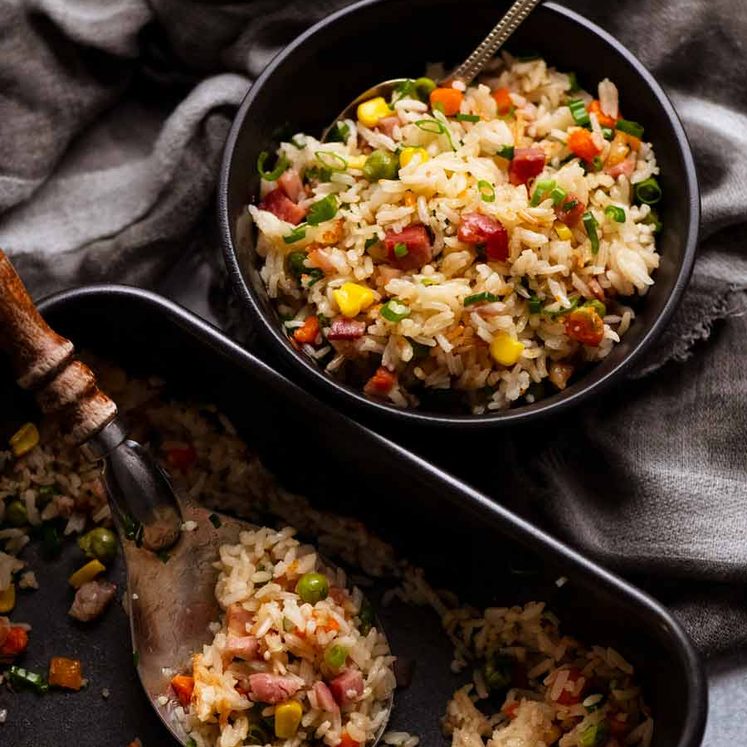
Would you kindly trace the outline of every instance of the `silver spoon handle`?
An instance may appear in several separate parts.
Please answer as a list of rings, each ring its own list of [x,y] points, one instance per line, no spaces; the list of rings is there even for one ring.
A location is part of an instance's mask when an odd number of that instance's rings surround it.
[[[539,4],[542,0],[516,0],[506,13],[480,44],[462,64],[448,76],[447,82],[461,81],[468,86],[494,56],[497,51],[517,29],[533,9]]]

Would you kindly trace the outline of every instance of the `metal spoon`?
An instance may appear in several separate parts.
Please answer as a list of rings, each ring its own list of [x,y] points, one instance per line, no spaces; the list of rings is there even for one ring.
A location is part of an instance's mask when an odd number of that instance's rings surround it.
[[[116,404],[98,389],[93,372],[74,357],[73,343],[53,331],[42,318],[7,256],[0,249],[0,348],[9,354],[20,387],[34,391],[42,412],[59,417],[90,458],[104,461],[104,479],[114,520],[122,544],[127,574],[127,596],[134,658],[142,685],[150,701],[174,737],[184,745],[188,737],[174,712],[173,700],[161,704],[162,696],[168,696],[171,675],[189,668],[193,654],[213,639],[209,624],[218,620],[222,612],[214,596],[218,572],[214,566],[220,545],[237,543],[240,532],[258,528],[254,525],[205,509],[183,496],[176,495],[164,471],[141,445],[127,437],[125,425],[118,419]],[[183,522],[195,521],[194,531],[181,531]],[[375,746],[386,728],[386,719],[374,739]],[[323,565],[336,572],[335,566],[324,558]],[[387,704],[387,720],[394,700],[391,696]],[[383,632],[378,618],[375,625]]]
[[[516,0],[505,14],[463,63],[444,79],[438,82],[440,86],[449,86],[456,82],[469,85],[493,57],[498,50],[518,28],[534,8],[539,4],[542,0]],[[408,79],[401,78],[384,81],[368,89],[344,108],[330,126],[323,132],[322,141],[326,141],[333,127],[338,121],[349,118],[354,119],[357,106],[364,101],[381,96],[388,100],[397,85],[401,84]]]

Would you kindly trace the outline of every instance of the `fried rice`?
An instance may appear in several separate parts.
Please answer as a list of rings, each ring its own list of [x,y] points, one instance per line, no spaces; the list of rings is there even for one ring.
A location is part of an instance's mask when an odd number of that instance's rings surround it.
[[[655,238],[660,226],[650,205],[660,199],[655,155],[639,124],[621,118],[618,88],[606,78],[598,84],[597,98],[576,86],[575,77],[550,67],[542,58],[523,62],[505,54],[467,91],[448,89],[444,105],[423,95],[418,81],[402,86],[380,110],[337,123],[326,143],[302,132],[278,146],[275,170],[269,171],[263,153],[260,203],[248,206],[244,220],[257,226],[262,278],[293,344],[326,370],[375,398],[400,406],[431,405],[445,392],[459,392],[461,405],[474,414],[507,408],[561,390],[610,353],[635,320],[635,297],[646,295],[659,262]]]

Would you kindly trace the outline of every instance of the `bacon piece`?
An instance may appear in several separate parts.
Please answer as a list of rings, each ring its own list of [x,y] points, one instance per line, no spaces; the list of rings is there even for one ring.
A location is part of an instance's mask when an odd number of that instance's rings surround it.
[[[636,157],[632,154],[627,157],[623,161],[612,166],[605,167],[605,173],[615,178],[621,175],[625,175],[629,179],[635,169]]]
[[[267,194],[259,204],[259,208],[270,212],[280,219],[296,225],[301,221],[306,214],[306,209],[291,201],[282,189],[278,187]]]
[[[477,212],[462,214],[461,222],[458,231],[458,238],[462,241],[473,245],[484,244],[486,249],[487,258],[492,261],[504,261],[509,255],[508,233],[504,226],[498,220]]]
[[[82,585],[77,591],[73,602],[68,613],[72,617],[83,622],[94,620],[100,616],[115,596],[116,586],[108,582],[93,580]]]
[[[228,635],[225,652],[228,657],[241,659],[246,661],[250,661],[256,658],[258,647],[258,640],[253,636],[238,636]]]
[[[558,220],[569,226],[575,226],[581,218],[587,207],[580,198],[574,194],[568,194],[555,208],[555,213]]]
[[[514,156],[509,165],[509,179],[511,184],[516,185],[526,184],[531,179],[541,173],[545,164],[545,155],[543,150],[539,148],[531,147],[529,148],[516,148],[514,152]]]
[[[403,270],[418,269],[429,262],[432,257],[432,248],[431,241],[425,226],[420,224],[409,226],[397,234],[387,230],[384,241],[390,263]],[[407,251],[402,256],[398,256],[394,248],[401,244],[405,245]]]
[[[339,707],[329,687],[323,681],[319,681],[314,684],[313,689],[316,696],[318,707],[324,711],[334,713],[338,711]]]
[[[394,127],[400,124],[399,116],[389,116],[381,119],[377,122],[376,128],[380,130],[385,134],[391,137],[392,136]]]
[[[249,676],[249,682],[250,694],[253,700],[270,704],[276,704],[291,698],[300,688],[303,684],[303,679],[292,675],[283,676],[266,673],[256,673]]]
[[[357,670],[349,669],[346,670],[329,682],[329,688],[338,704],[344,706],[349,704],[359,698],[363,692],[363,681],[361,672]]]
[[[301,197],[305,195],[304,185],[298,172],[294,169],[288,168],[278,179],[278,184],[288,198],[296,204]]]
[[[362,337],[366,330],[366,322],[349,319],[342,317],[336,317],[332,322],[327,336],[329,340],[354,340]]]
[[[234,603],[228,607],[226,614],[226,624],[229,634],[237,636],[242,636],[246,635],[248,625],[252,623],[252,613],[243,608],[242,604]]]

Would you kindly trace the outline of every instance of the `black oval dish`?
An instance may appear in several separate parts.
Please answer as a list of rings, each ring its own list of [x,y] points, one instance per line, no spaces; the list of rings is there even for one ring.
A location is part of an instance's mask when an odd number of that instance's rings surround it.
[[[229,415],[242,435],[287,488],[306,494],[316,508],[327,508],[362,519],[402,554],[424,567],[431,582],[456,589],[467,603],[509,605],[542,598],[559,614],[564,631],[590,642],[614,646],[635,665],[656,719],[653,747],[695,747],[701,744],[706,714],[706,685],[700,660],[679,625],[658,602],[449,475],[316,400],[203,321],[178,306],[148,292],[116,286],[100,286],[61,294],[44,301],[41,309],[54,328],[73,339],[77,347],[110,358],[134,374],[163,376],[176,394],[202,402],[214,401]],[[72,595],[65,580],[81,559],[72,542],[54,564],[38,560],[34,544],[23,555],[39,576],[41,590],[22,593],[12,618],[32,623],[31,646],[22,663],[31,669],[45,671],[50,656],[81,657],[89,684],[80,694],[51,693],[43,697],[0,689],[0,708],[8,708],[7,724],[0,726],[0,742],[17,747],[54,747],[71,739],[81,747],[122,746],[139,736],[145,747],[173,744],[142,693],[132,661],[127,619],[120,603],[112,605],[102,619],[86,627],[74,623],[65,615]],[[448,744],[440,732],[440,717],[453,690],[465,680],[449,671],[452,649],[435,616],[425,609],[396,604],[378,609],[396,654],[416,660],[411,687],[397,692],[391,727],[419,734],[423,745],[435,747]],[[0,437],[33,415],[28,398],[20,395],[0,360]],[[111,573],[122,594],[123,572],[120,564]],[[562,575],[569,580],[560,587],[554,582]]]
[[[660,238],[661,266],[634,324],[610,355],[567,389],[531,405],[482,415],[455,415],[415,409],[405,410],[369,399],[329,375],[290,345],[260,278],[252,236],[237,237],[236,220],[244,206],[255,199],[260,185],[255,166],[259,152],[274,149],[278,138],[300,131],[320,132],[350,100],[375,83],[389,78],[422,75],[426,62],[442,60],[453,65],[474,46],[500,15],[501,5],[493,0],[366,0],[329,16],[297,39],[274,59],[248,92],[235,120],[226,145],[219,189],[219,214],[226,264],[235,287],[248,312],[279,359],[304,380],[345,403],[394,422],[451,423],[478,427],[527,421],[565,408],[595,395],[622,376],[659,335],[670,318],[689,279],[695,255],[700,209],[696,172],[686,136],[673,107],[659,85],[637,59],[609,34],[574,12],[550,2],[536,9],[508,44],[512,50],[535,50],[562,70],[576,70],[582,83],[590,87],[606,76],[618,83],[626,117],[642,122],[656,150],[665,198],[660,207],[665,228]],[[398,44],[402,29],[422,29],[428,32],[410,34]],[[454,23],[458,17],[459,45],[454,48]],[[381,46],[377,40],[387,39],[385,54],[372,53]]]

